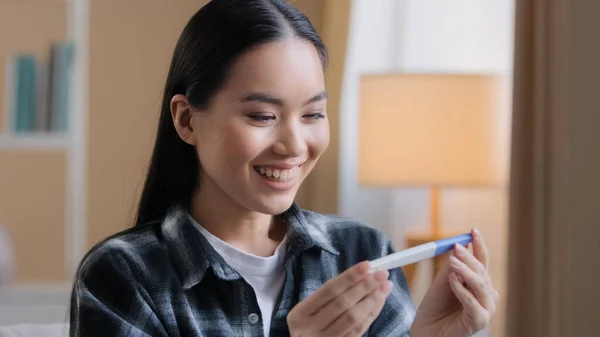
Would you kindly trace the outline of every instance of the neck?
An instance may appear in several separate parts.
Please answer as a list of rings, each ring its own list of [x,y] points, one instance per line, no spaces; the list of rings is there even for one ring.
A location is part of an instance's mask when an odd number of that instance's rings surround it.
[[[190,211],[193,218],[207,230],[220,239],[239,249],[248,253],[260,256],[271,256],[286,234],[286,227],[280,216],[275,216],[252,211],[236,202],[221,191],[216,191],[210,188],[210,183],[204,181],[203,188],[195,191],[192,200]]]

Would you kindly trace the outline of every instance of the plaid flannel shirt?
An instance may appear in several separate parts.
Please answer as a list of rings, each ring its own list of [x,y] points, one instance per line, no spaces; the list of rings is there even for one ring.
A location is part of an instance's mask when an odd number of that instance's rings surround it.
[[[170,336],[263,336],[262,320],[254,291],[218,254],[189,220],[186,209],[175,206],[162,221],[123,232],[96,246],[83,260],[75,279],[71,307],[71,336],[91,337],[126,336],[134,337],[149,336],[155,337]],[[279,301],[273,314],[270,330],[271,337],[290,336],[285,318],[295,304],[309,296],[327,281],[360,261],[369,260],[392,253],[393,249],[389,240],[377,230],[337,216],[325,215],[303,210],[294,205],[284,215],[288,225],[288,243],[284,264],[286,275]],[[408,336],[415,313],[415,307],[409,294],[405,277],[400,268],[390,272],[390,279],[395,286],[378,317],[364,336]]]

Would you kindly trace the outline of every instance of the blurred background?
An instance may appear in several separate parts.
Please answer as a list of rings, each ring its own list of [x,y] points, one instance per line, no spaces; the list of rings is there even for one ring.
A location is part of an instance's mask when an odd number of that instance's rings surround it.
[[[329,149],[298,195],[298,203],[307,209],[349,217],[383,230],[399,249],[479,228],[490,248],[490,273],[501,296],[498,311],[483,336],[600,336],[592,317],[600,318],[597,281],[600,276],[600,223],[596,215],[599,164],[597,126],[600,113],[596,84],[599,69],[598,26],[592,15],[600,10],[599,4],[555,0],[547,3],[531,0],[297,0],[292,2],[308,16],[330,50],[331,63],[326,73],[332,141]],[[191,0],[0,0],[0,147],[0,325],[51,324],[58,330],[66,321],[72,274],[84,253],[104,237],[131,226],[153,141],[162,91],[174,45],[187,20],[207,1]],[[445,257],[405,267],[414,301],[419,304],[437,270],[445,263]]]

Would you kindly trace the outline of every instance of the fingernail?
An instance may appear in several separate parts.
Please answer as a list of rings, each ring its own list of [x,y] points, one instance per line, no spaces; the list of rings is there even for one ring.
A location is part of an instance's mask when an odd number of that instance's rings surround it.
[[[476,236],[480,238],[481,236],[481,235],[478,229],[476,228],[474,228],[473,231]]]
[[[456,257],[452,256],[450,258],[450,263],[455,267],[459,267],[460,265],[459,261]]]
[[[464,253],[465,248],[459,244],[457,242],[454,246],[456,255],[460,255],[463,251]]]

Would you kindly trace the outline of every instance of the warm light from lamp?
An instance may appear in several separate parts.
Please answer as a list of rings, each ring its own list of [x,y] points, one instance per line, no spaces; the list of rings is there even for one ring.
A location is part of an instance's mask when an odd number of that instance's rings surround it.
[[[496,78],[484,75],[442,74],[381,74],[361,76],[360,83],[359,152],[358,177],[360,184],[387,187],[414,186],[434,186],[438,187],[453,186],[475,186],[492,185],[499,181],[496,123],[498,104],[498,84]]]

